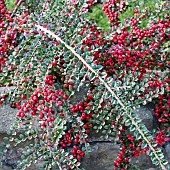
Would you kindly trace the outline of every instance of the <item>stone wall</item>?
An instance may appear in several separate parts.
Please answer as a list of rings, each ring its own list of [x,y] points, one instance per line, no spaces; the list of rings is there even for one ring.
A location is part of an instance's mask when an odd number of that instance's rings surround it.
[[[113,162],[116,158],[119,151],[119,144],[114,144],[111,139],[109,139],[104,141],[99,138],[97,134],[93,133],[93,136],[91,136],[90,141],[92,152],[85,156],[82,163],[81,168],[84,168],[84,170],[112,170],[113,168]],[[0,107],[0,142],[2,142],[3,137],[6,136],[7,131],[10,127],[14,121],[17,110],[13,108],[12,109],[9,105],[5,105]],[[141,118],[143,123],[147,126],[147,128],[151,131],[159,126],[158,122],[154,119],[153,114],[153,107],[151,103],[150,105],[144,106],[136,110],[137,115]],[[11,170],[15,168],[20,155],[21,148],[25,147],[26,144],[23,144],[16,148],[9,148],[8,153],[7,151],[8,159],[3,162],[3,166],[0,170]],[[142,170],[159,170],[152,164],[150,159],[147,155],[143,154],[136,158],[131,160]],[[170,162],[170,143],[167,142],[165,146],[163,147],[163,151],[165,155],[169,162]],[[31,170],[33,169],[38,170],[40,166],[40,163],[39,163],[35,165],[30,166],[32,167],[27,168],[27,170]]]

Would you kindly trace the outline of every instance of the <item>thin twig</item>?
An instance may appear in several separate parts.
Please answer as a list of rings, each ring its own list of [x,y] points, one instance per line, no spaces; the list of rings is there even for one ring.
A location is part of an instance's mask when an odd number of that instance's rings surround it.
[[[11,18],[15,17],[14,16],[21,4],[24,0],[20,0],[17,4],[11,15]]]

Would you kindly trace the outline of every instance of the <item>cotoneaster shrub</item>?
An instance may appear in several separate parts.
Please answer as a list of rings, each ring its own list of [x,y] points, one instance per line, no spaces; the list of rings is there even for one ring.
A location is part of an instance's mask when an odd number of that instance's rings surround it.
[[[92,129],[103,134],[103,138],[107,139],[110,135],[120,140],[120,151],[117,158],[113,163],[114,169],[134,169],[130,158],[139,156],[142,152],[149,155],[153,163],[162,169],[166,170],[167,161],[164,158],[161,146],[169,140],[168,134],[170,113],[169,112],[170,99],[169,92],[169,78],[167,72],[169,68],[169,28],[170,22],[168,12],[169,7],[166,1],[157,2],[153,11],[146,8],[141,9],[137,6],[133,7],[134,11],[132,16],[127,16],[122,22],[122,15],[128,10],[129,2],[122,0],[112,0],[104,2],[102,9],[110,20],[111,30],[106,33],[101,30],[95,23],[87,19],[87,12],[97,1],[84,0],[62,1],[58,0],[24,1],[15,1],[16,7],[13,12],[9,11],[6,7],[5,2],[1,0],[0,5],[1,12],[0,19],[0,50],[1,58],[0,85],[8,87],[13,85],[13,88],[5,91],[1,96],[0,104],[9,104],[18,109],[15,122],[8,133],[9,136],[4,138],[2,155],[5,160],[5,154],[12,143],[16,146],[20,143],[34,138],[34,142],[24,148],[16,169],[22,169],[40,160],[42,161],[42,169],[51,169],[54,165],[61,169],[79,169],[82,160],[84,155],[90,153],[90,146],[88,142],[89,135]],[[134,110],[144,104],[149,102],[155,102],[155,115],[161,124],[160,129],[155,129],[155,133],[148,131],[146,127],[136,115]],[[75,94],[80,88],[85,86],[89,89],[82,101],[74,102]],[[144,20],[147,24],[141,24]],[[17,135],[20,130],[22,133]]]

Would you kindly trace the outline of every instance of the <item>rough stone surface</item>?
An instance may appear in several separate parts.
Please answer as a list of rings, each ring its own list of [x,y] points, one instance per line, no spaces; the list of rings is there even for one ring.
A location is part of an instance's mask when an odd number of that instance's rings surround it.
[[[86,170],[112,170],[113,168],[113,162],[115,158],[116,158],[119,151],[119,145],[116,145],[108,143],[98,143],[90,147],[92,147],[92,152],[85,156],[83,161],[82,164],[82,168],[84,168]]]
[[[10,167],[3,166],[5,167],[1,168],[0,169],[1,170],[12,170],[12,168]]]
[[[148,105],[144,106],[143,106],[137,109],[136,110],[135,112],[140,119],[141,119],[143,124],[145,124],[145,126],[149,129],[147,130],[151,130],[155,127],[153,127],[154,125],[154,120],[152,106]]]
[[[4,133],[8,131],[12,124],[14,123],[16,114],[18,110],[16,109],[14,109],[7,105],[4,105],[0,107],[0,133]]]
[[[12,108],[8,105],[2,105],[4,106],[0,106],[0,133],[2,133],[7,132],[14,121],[15,120],[15,116],[17,112],[17,109],[14,109]],[[0,94],[4,94],[2,93],[9,91],[10,89],[14,89],[14,87],[7,87],[9,88],[4,87],[0,87]]]
[[[168,161],[168,165],[170,170],[170,140],[166,145],[165,143],[165,148],[164,153],[165,157]]]
[[[86,95],[89,89],[89,87],[85,85],[82,85],[79,89],[79,91],[76,91],[74,96],[75,96],[72,100],[73,103],[78,103],[78,102],[83,100],[83,99]]]
[[[170,162],[170,143],[166,145],[165,148],[167,155],[167,159],[168,157]]]
[[[157,169],[156,168],[152,163],[150,157],[145,154],[141,154],[141,155],[137,157],[132,159],[132,162],[138,167],[140,167],[140,170],[145,170],[154,168],[152,169],[154,170],[159,170]]]
[[[26,147],[26,144],[24,144],[19,147],[21,148],[10,148],[7,152],[6,154],[7,158],[5,161],[2,161],[2,165],[3,165],[1,169],[0,167],[0,170],[9,170],[16,169],[17,165],[17,161],[21,160],[20,159],[20,155],[21,156],[22,151],[21,147],[22,149],[25,145]],[[36,164],[32,163],[34,164],[31,164],[31,166],[26,168],[25,170],[34,170],[32,169],[39,170],[41,167],[41,162],[39,161],[38,160]]]

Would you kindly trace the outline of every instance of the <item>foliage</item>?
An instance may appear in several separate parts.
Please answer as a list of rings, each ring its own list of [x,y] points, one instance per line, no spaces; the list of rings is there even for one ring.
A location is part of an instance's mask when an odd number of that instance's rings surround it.
[[[110,22],[111,29],[105,34],[94,22],[87,19],[87,11],[96,3],[92,1],[68,1],[48,0],[34,1],[16,1],[17,10],[10,12],[5,6],[4,1],[0,1],[1,5],[0,36],[1,43],[0,50],[1,54],[0,73],[0,85],[8,88],[1,96],[0,104],[5,104],[10,103],[12,107],[16,107],[18,110],[15,123],[8,133],[9,137],[5,137],[3,145],[4,149],[2,153],[3,159],[6,159],[5,154],[12,141],[16,147],[19,143],[34,139],[34,143],[28,146],[23,150],[22,155],[17,167],[18,169],[22,169],[40,160],[43,160],[42,169],[51,169],[55,164],[60,169],[79,169],[80,163],[84,155],[90,153],[90,146],[88,142],[90,131],[94,130],[102,133],[104,138],[111,136],[118,138],[120,142],[120,152],[117,158],[114,162],[114,169],[119,169],[123,170],[133,167],[130,162],[132,157],[136,157],[143,153],[147,153],[154,164],[165,170],[167,162],[164,158],[161,147],[165,142],[169,140],[167,133],[169,126],[169,103],[170,99],[169,92],[169,79],[168,74],[160,74],[160,72],[166,72],[169,65],[168,54],[169,56],[169,27],[170,23],[166,1],[159,2],[153,11],[137,7],[131,7],[134,11],[131,16],[128,16],[122,21],[121,17],[129,8],[127,1],[119,0],[106,1],[103,5],[102,10],[107,15]],[[152,101],[156,103],[155,115],[163,127],[154,134],[148,131],[146,127],[136,115],[135,109]],[[74,99],[80,88],[88,86],[88,92],[81,101],[75,103]],[[23,133],[18,136],[16,134],[20,129]],[[147,24],[140,24],[147,18]],[[13,86],[13,89],[8,89],[9,86]]]
[[[15,0],[7,0],[5,1],[6,5],[7,9],[8,9],[12,10],[15,5],[15,3],[14,5]]]
[[[151,0],[140,0],[142,1],[134,0],[129,0],[128,3],[126,11],[125,11],[121,14],[120,14],[119,18],[121,22],[123,22],[125,18],[129,18],[133,16],[134,14],[134,7],[139,6],[143,11],[146,7],[147,8],[150,10],[156,10],[155,7],[156,7],[155,4],[159,5],[158,4],[161,2],[158,0],[159,1]],[[88,13],[88,18],[95,21],[99,27],[101,27],[103,31],[106,31],[110,29],[110,25],[108,19],[102,10],[102,4],[95,4],[90,9]],[[146,26],[149,20],[146,18],[145,18],[140,25],[142,27]],[[156,16],[155,14],[154,17]]]
[[[110,29],[109,21],[107,17],[102,10],[102,5],[100,4],[98,4],[96,5],[91,8],[90,9],[89,13],[88,14],[88,19],[90,20],[94,20],[97,24],[98,26],[102,28],[103,31],[106,31]]]

